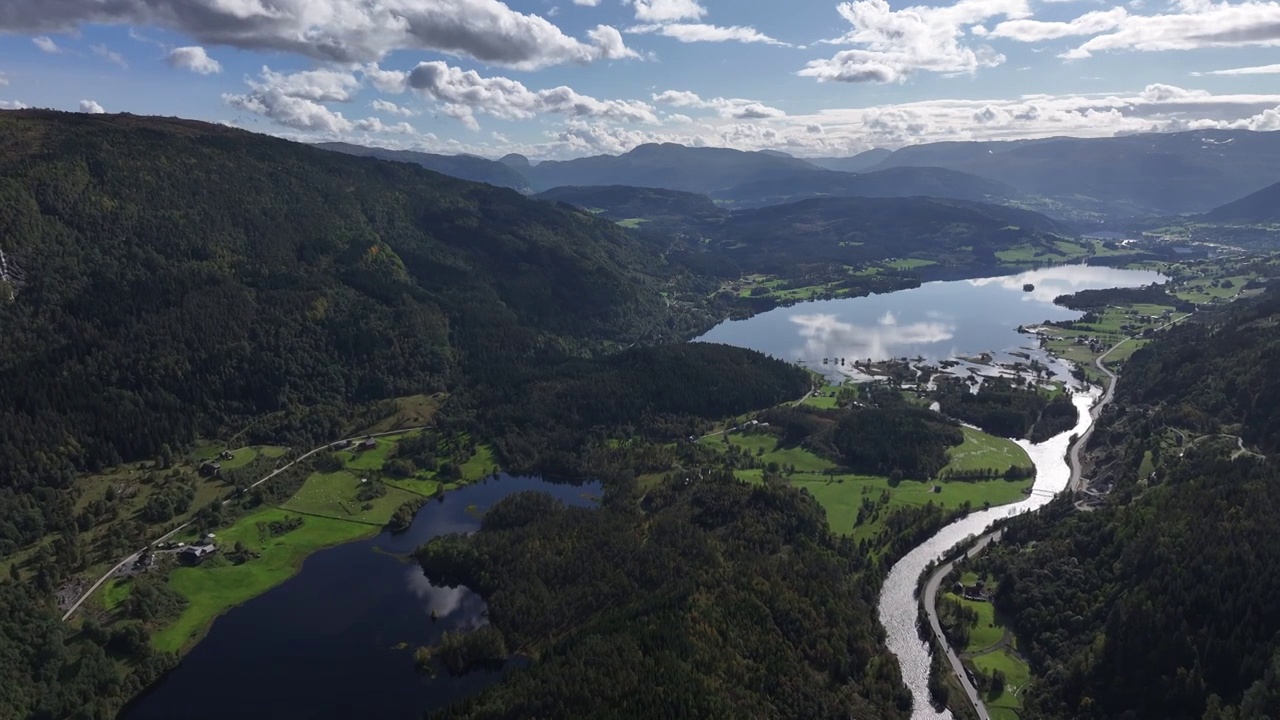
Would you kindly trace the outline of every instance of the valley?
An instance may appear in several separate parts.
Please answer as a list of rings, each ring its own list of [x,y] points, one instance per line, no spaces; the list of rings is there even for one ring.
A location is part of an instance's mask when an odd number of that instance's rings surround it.
[[[1050,187],[923,164],[924,148],[864,158],[856,174],[779,153],[643,145],[624,155],[540,163],[300,144],[192,121],[23,110],[1,114],[0,206],[0,321],[12,341],[0,349],[0,367],[25,381],[0,388],[0,591],[11,658],[0,669],[18,717],[224,717],[252,711],[267,714],[493,717],[607,714],[620,703],[645,716],[676,706],[704,716],[928,717],[976,710],[996,718],[1084,711],[1056,671],[1085,648],[1035,635],[1052,623],[1032,608],[1037,567],[1054,565],[1035,545],[1077,542],[1039,525],[1041,515],[1099,524],[1153,498],[1190,463],[1255,463],[1272,440],[1265,410],[1243,398],[1271,388],[1254,347],[1247,384],[1206,385],[1177,364],[1223,365],[1182,339],[1221,319],[1268,334],[1267,305],[1278,266],[1261,234],[1250,244],[1155,240],[1116,207],[1163,213],[1181,201],[1115,194],[1048,215]],[[1210,235],[1230,223],[1258,224],[1263,195],[1179,221]],[[965,560],[918,599],[919,582],[959,543],[996,527],[1000,540]],[[920,600],[959,647],[949,657],[962,676],[929,675],[943,657],[918,635]],[[1100,225],[1140,228],[1135,240],[1085,235]],[[1165,396],[1164,380],[1186,387],[1185,403]],[[1046,152],[1011,142],[1009,153]],[[995,174],[981,157],[963,162]]]

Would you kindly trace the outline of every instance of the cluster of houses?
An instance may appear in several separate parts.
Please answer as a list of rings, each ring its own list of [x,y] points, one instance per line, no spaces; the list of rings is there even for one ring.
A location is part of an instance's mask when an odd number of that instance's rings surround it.
[[[200,465],[199,472],[202,477],[216,477],[220,476],[222,469],[222,462],[234,459],[234,454],[227,450],[223,450],[215,460],[206,461]]]

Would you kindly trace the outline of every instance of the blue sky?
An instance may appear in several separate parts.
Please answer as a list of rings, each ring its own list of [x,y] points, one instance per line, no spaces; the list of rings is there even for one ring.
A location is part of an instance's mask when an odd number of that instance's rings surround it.
[[[870,148],[932,141],[1126,133],[1216,127],[1280,130],[1280,2],[1130,1],[1122,6],[1089,0],[963,0],[933,4],[858,0],[398,0],[6,0],[0,7],[0,106],[186,116],[309,141],[340,139],[374,145],[497,156],[512,150],[540,158],[623,152],[643,142],[666,141],[756,149],[779,149],[803,156],[852,154]]]

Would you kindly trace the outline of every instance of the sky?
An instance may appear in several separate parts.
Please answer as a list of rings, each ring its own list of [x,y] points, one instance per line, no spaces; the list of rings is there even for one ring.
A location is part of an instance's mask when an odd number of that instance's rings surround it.
[[[219,122],[306,142],[338,140],[382,147],[497,157],[514,151],[538,160],[621,152],[650,141],[784,151],[802,157],[853,155],[874,147],[894,148],[924,142],[1122,134],[1209,128],[1280,130],[1280,1],[1144,0],[965,0],[925,5],[899,0],[407,0],[0,0],[0,109],[40,107],[71,111],[177,116]]]

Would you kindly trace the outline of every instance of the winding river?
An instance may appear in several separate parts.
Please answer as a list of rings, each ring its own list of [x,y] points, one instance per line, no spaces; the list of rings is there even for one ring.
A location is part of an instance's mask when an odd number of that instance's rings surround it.
[[[929,563],[938,560],[949,550],[967,538],[982,535],[995,521],[1041,508],[1066,488],[1071,478],[1071,469],[1066,458],[1072,434],[1082,435],[1094,422],[1089,411],[1099,392],[1078,391],[1073,399],[1080,416],[1077,426],[1040,444],[1019,441],[1036,465],[1037,473],[1031,494],[1027,500],[974,513],[947,526],[901,559],[893,566],[882,589],[878,610],[880,621],[886,627],[888,648],[899,658],[904,681],[913,694],[913,720],[928,720],[952,717],[948,711],[935,712],[928,702],[928,681],[932,651],[928,644],[921,640],[917,628],[918,606],[915,593],[919,581]]]
[[[834,379],[857,375],[849,365],[823,362],[831,358],[883,360],[898,357],[920,356],[934,362],[989,352],[996,363],[1034,358],[1049,366],[1061,379],[1073,384],[1065,365],[1048,356],[1032,339],[1016,332],[1017,327],[1077,318],[1082,314],[1053,304],[1055,297],[1083,290],[1139,286],[1166,281],[1159,273],[1077,265],[1044,268],[1011,275],[927,283],[918,288],[869,297],[810,302],[777,309],[745,320],[723,323],[699,339],[747,347],[801,363]],[[1101,394],[1095,389],[1075,386],[1073,400],[1081,416],[1075,428],[1038,444],[1020,441],[1038,470],[1030,497],[1020,502],[974,513],[947,526],[898,561],[890,571],[880,597],[878,616],[886,629],[888,647],[900,660],[903,678],[914,697],[913,717],[918,720],[952,717],[948,712],[936,713],[927,701],[931,650],[917,632],[918,603],[915,592],[926,567],[968,537],[982,535],[993,522],[1042,507],[1070,484],[1071,470],[1066,457],[1072,434],[1083,435],[1094,422],[1089,411]],[[983,374],[991,369],[980,364],[962,363],[960,370]]]

